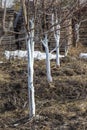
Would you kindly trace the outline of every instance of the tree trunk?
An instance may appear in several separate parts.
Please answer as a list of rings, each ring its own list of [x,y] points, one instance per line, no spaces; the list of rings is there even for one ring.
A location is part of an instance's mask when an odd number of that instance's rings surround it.
[[[50,64],[50,60],[49,53],[48,42],[47,35],[45,35],[45,37],[43,41],[42,42],[45,48],[46,54],[46,66],[47,74],[47,78],[48,82],[52,82],[51,70],[50,67],[51,69]]]
[[[56,66],[59,67],[60,67],[60,55],[59,50],[60,46],[59,48],[60,36],[60,25],[59,24],[55,26],[57,27],[54,28],[54,12],[52,15],[52,22],[54,34],[54,36],[56,43]],[[56,18],[56,23],[58,23],[57,16]]]
[[[32,31],[30,32],[30,36],[27,43],[28,45],[27,44],[28,54],[28,86],[29,98],[29,102],[30,116],[31,117],[35,116],[35,101],[34,92],[33,77],[34,72],[33,68],[34,62],[34,43],[33,39],[34,35],[34,30],[33,30],[34,24],[35,23],[31,22],[32,30],[31,28]]]

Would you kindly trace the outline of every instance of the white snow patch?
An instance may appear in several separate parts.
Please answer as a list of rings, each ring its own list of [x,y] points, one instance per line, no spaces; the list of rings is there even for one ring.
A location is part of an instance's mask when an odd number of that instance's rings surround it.
[[[80,53],[80,56],[78,57],[86,59],[87,57],[87,53]]]
[[[8,51],[6,50],[4,54],[5,54],[5,58],[8,60],[11,58],[16,59],[14,58],[23,59],[21,58],[27,59],[27,51],[18,50],[14,51]],[[46,53],[45,53],[38,51],[34,51],[34,58],[40,60],[46,59]],[[56,59],[56,55],[54,54],[49,53],[50,57],[50,59]],[[64,55],[60,55],[60,58],[65,57]]]
[[[4,52],[6,59],[15,58],[13,59],[17,58],[19,59],[23,58],[27,58],[27,51],[23,51],[19,50],[21,51],[17,50],[15,51],[5,51],[5,54]]]
[[[0,64],[4,63],[2,62],[4,61],[0,61]]]

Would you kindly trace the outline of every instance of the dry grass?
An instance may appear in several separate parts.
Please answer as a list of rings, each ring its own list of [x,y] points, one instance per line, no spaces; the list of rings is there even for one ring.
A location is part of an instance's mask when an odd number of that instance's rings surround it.
[[[53,83],[48,83],[46,79],[46,68],[45,61],[35,61],[34,70],[34,84],[35,88],[36,106],[36,114],[39,115],[39,118],[34,120],[32,123],[27,123],[23,124],[22,121],[20,126],[14,128],[14,130],[34,130],[32,129],[39,130],[70,130],[71,130],[72,127],[74,130],[83,130],[84,126],[86,130],[87,110],[87,61],[79,58],[79,54],[82,52],[87,52],[87,48],[83,47],[84,46],[80,46],[77,48],[71,48],[69,53],[67,57],[61,60],[61,66],[60,68],[56,68],[55,64],[55,60],[51,61],[51,67],[53,79]],[[1,96],[0,101],[1,105],[0,109],[2,110],[0,114],[1,122],[2,129],[10,130],[9,125],[7,124],[11,124],[13,120],[14,121],[27,116],[29,111],[28,110],[28,98],[27,77],[27,62],[23,61],[14,60],[14,61],[11,60],[9,64],[9,62],[5,64],[1,67],[0,74],[0,86],[1,86],[0,90]],[[6,123],[6,119],[8,119],[7,121]]]
[[[7,73],[4,71],[0,70],[0,82],[10,82],[10,77],[9,73]]]

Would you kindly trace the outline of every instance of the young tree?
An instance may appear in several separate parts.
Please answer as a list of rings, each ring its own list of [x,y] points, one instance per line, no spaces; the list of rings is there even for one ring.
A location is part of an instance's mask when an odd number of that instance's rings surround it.
[[[46,56],[46,66],[47,74],[47,78],[48,82],[52,82],[51,70],[50,67],[51,69],[50,64],[49,49],[48,44],[47,34],[45,34],[45,37],[43,41],[42,39],[42,43],[45,48]]]
[[[34,20],[33,15],[31,19],[29,19],[28,15],[29,17],[29,15],[27,11],[29,11],[26,9],[30,7],[26,7],[26,5],[29,6],[30,2],[28,1],[22,0],[22,4],[24,13],[25,26],[26,30],[26,35],[27,41],[26,39],[27,43],[26,42],[27,46],[28,58],[28,85],[29,99],[29,106],[30,114],[30,118],[35,116],[35,104],[34,89],[33,78],[34,70],[33,65],[34,67]]]
[[[59,48],[60,36],[60,24],[57,24],[54,29],[54,26],[53,28],[55,41],[56,43],[56,66],[60,67],[60,55],[59,50],[60,46]],[[56,18],[55,22],[54,22],[54,13],[52,13],[52,25],[54,25],[54,23],[57,23],[58,23],[58,19],[56,14],[56,16],[55,20]]]

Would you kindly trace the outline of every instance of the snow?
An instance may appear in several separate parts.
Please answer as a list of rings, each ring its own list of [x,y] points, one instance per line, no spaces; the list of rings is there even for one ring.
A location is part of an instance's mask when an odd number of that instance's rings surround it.
[[[4,63],[2,62],[4,61],[0,61],[0,64]]]
[[[27,51],[23,51],[19,50],[21,51],[17,50],[15,51],[5,51],[5,54],[4,52],[6,59],[15,58],[13,59],[17,58],[19,59],[23,58],[27,58]]]
[[[87,53],[80,53],[79,57],[82,58],[86,59],[87,57]]]
[[[27,51],[18,50],[14,51],[7,51],[7,49],[4,53],[6,59],[9,60],[11,58],[16,59],[14,58],[23,59],[21,58],[26,59],[27,59]],[[45,53],[38,51],[34,51],[34,58],[38,60],[41,60],[46,59],[46,53]],[[49,53],[50,59],[56,59],[56,55],[54,54]],[[61,55],[59,56],[60,58],[65,57],[64,55]]]

